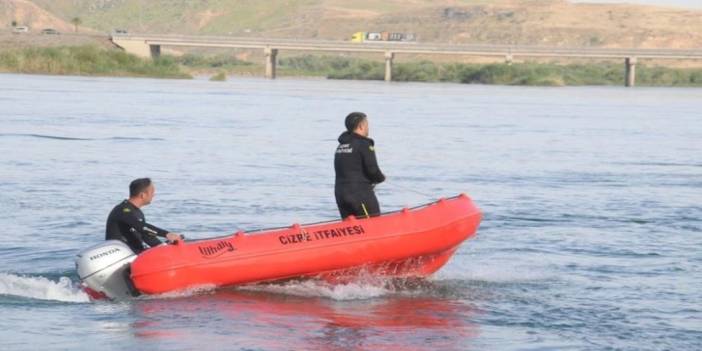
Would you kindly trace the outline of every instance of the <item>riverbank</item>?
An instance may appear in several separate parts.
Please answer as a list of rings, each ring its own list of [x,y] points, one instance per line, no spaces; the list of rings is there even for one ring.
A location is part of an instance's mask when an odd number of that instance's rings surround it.
[[[418,82],[449,82],[471,84],[483,84],[541,86],[623,85],[625,71],[623,65],[609,62],[599,62],[588,64],[539,63],[535,62],[515,63],[511,65],[500,63],[476,64],[454,63],[437,63],[429,61],[395,63],[392,76],[393,81]],[[280,59],[280,69],[307,75],[323,75],[330,79],[384,80],[384,62],[338,57],[306,55]],[[702,86],[702,68],[674,68],[639,64],[637,68],[637,85],[650,86]]]
[[[9,73],[16,73],[62,75],[113,76],[138,77],[173,78],[192,78],[189,74],[183,71],[178,63],[170,59],[146,60],[116,49],[105,49],[92,45],[84,45],[82,46],[52,47],[34,47],[13,49],[0,51],[0,72]]]
[[[147,77],[160,78],[191,78],[196,75],[216,76],[216,80],[224,80],[228,76],[261,76],[264,69],[263,64],[238,59],[230,55],[202,55],[188,54],[181,56],[163,56],[156,60],[143,59],[116,49],[108,49],[92,45],[81,46],[16,48],[0,52],[0,72],[13,73],[68,75]],[[470,84],[484,84],[542,86],[621,85],[624,79],[623,65],[606,62],[568,64],[527,62],[509,65],[501,63],[476,64],[460,63],[437,63],[429,61],[398,62],[393,69],[393,80],[408,82],[450,82]],[[331,79],[368,80],[383,80],[385,63],[368,59],[343,56],[324,56],[303,55],[279,58],[278,75],[286,76],[321,77]],[[675,68],[638,64],[637,69],[637,85],[648,86],[702,86],[702,68]]]

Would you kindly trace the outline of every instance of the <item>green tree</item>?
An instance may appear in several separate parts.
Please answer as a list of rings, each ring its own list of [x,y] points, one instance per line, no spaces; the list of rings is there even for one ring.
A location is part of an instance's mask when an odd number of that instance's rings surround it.
[[[71,22],[74,26],[74,32],[78,33],[78,27],[81,23],[82,25],[82,21],[79,17],[75,17],[71,19]]]
[[[17,24],[18,24],[16,20],[13,20],[11,23],[11,24],[13,28],[17,26]]]

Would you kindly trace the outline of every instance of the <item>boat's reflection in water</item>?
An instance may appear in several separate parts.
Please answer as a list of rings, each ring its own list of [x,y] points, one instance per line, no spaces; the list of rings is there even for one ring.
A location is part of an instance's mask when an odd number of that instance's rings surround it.
[[[454,350],[470,348],[471,340],[478,333],[471,321],[475,314],[472,308],[459,300],[429,296],[421,291],[394,293],[379,297],[340,301],[329,298],[296,296],[262,291],[247,291],[227,289],[206,294],[166,299],[141,299],[134,302],[136,320],[132,323],[133,333],[145,346],[152,343],[168,348],[171,343],[174,348],[196,349],[312,350],[409,350],[432,349]]]

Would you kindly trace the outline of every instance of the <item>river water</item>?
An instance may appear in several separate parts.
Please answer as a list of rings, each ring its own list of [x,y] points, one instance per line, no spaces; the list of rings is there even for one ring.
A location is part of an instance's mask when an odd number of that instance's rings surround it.
[[[702,344],[702,90],[601,87],[545,88],[281,79],[276,81],[236,78],[224,83],[201,80],[168,80],[0,75],[0,348],[4,350],[135,349],[164,350],[699,350]],[[467,192],[485,213],[477,237],[463,244],[449,263],[427,282],[409,283],[372,280],[336,286],[307,282],[179,292],[118,303],[90,301],[78,288],[72,258],[80,250],[104,239],[104,221],[111,208],[127,196],[127,184],[134,178],[148,176],[156,181],[157,197],[144,211],[150,222],[197,239],[252,229],[334,219],[337,215],[333,194],[333,155],[346,113],[358,110],[368,113],[379,162],[389,180],[376,188],[383,210],[396,210]]]

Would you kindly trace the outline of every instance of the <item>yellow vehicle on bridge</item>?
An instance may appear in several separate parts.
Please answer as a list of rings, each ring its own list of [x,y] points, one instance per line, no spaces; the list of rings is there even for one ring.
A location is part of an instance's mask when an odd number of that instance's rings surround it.
[[[413,33],[407,33],[389,32],[386,31],[382,32],[357,32],[352,34],[351,38],[351,42],[363,43],[364,42],[382,42],[386,41],[401,42],[412,42],[416,41],[416,35]]]
[[[354,42],[361,43],[365,41],[366,32],[355,32],[357,33],[353,33],[351,37],[351,42]]]

